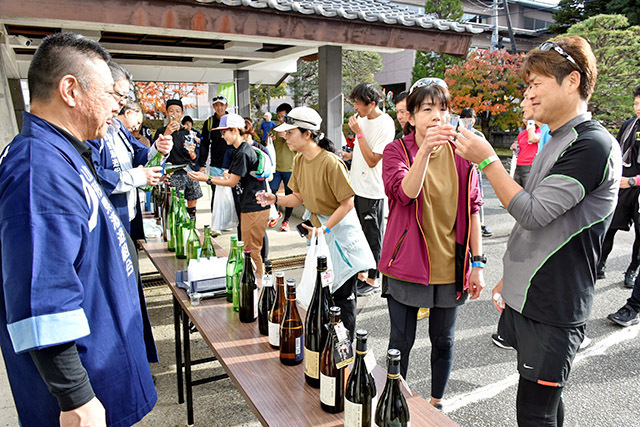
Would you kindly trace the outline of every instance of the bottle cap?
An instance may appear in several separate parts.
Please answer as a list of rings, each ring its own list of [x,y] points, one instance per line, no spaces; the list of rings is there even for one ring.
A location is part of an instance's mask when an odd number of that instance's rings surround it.
[[[271,272],[273,268],[273,266],[272,261],[268,260],[264,262],[265,271],[267,272]]]
[[[333,306],[329,308],[330,315],[335,316],[340,316],[341,314],[341,308],[337,306]]]
[[[251,252],[251,249],[249,248],[245,248],[244,251],[245,254],[249,254],[250,256]]]
[[[237,241],[237,236],[233,235],[235,236],[231,236],[231,241]]]
[[[323,255],[317,257],[317,269],[327,269],[327,257]]]
[[[361,329],[360,329],[356,331],[356,350],[362,352],[367,351],[367,342],[368,334],[367,330]]]
[[[280,271],[277,271],[275,274],[276,277],[284,277],[284,272]]]
[[[387,360],[390,362],[399,362],[401,358],[401,353],[399,350],[395,349],[389,349],[387,353]]]
[[[205,230],[210,228],[210,226],[209,225],[205,225],[204,228]]]

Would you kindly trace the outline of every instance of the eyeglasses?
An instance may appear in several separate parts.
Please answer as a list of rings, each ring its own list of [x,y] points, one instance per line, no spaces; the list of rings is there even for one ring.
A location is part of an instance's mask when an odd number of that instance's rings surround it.
[[[121,100],[128,101],[129,99],[129,95],[127,94],[121,94],[114,89],[108,93],[113,96],[114,99],[118,102],[123,101]]]
[[[554,50],[556,52],[566,59],[571,62],[577,67],[579,71],[583,71],[581,68],[573,57],[567,53],[559,46],[555,43],[551,41],[547,41],[540,45],[539,50],[544,51]]]
[[[285,114],[283,117],[283,119],[284,123],[292,125],[297,121],[297,122],[301,122],[309,124],[313,126],[317,126],[317,124],[313,122],[305,120],[299,119],[289,116]]]
[[[214,104],[219,102],[224,103],[226,104],[227,102],[226,98],[224,96],[220,95],[218,96],[214,96],[212,99],[212,103]]]
[[[415,89],[432,85],[437,85],[442,87],[448,90],[448,86],[446,82],[439,78],[432,77],[428,78],[422,78],[416,81],[411,87],[409,91],[410,95]]]

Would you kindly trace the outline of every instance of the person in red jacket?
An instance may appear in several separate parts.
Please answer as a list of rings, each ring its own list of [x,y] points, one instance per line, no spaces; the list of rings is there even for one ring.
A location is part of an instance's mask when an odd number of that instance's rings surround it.
[[[429,333],[432,349],[431,361],[432,375],[431,403],[439,408],[451,370],[453,359],[454,329],[458,306],[464,303],[470,294],[471,299],[478,298],[484,287],[483,270],[486,260],[482,252],[481,230],[479,216],[481,200],[477,171],[472,163],[458,156],[453,141],[456,135],[455,129],[449,124],[450,95],[446,83],[440,79],[431,78],[420,80],[414,84],[407,99],[408,123],[410,133],[388,145],[383,152],[383,182],[389,202],[388,222],[378,269],[383,273],[382,296],[387,298],[391,324],[389,347],[401,350],[401,374],[406,377],[410,352],[415,340],[418,308],[430,308]]]

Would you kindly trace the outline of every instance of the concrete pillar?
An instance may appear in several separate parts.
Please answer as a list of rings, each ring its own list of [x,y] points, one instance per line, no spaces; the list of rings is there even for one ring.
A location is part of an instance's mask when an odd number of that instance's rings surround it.
[[[244,117],[249,117],[251,108],[250,107],[250,97],[249,74],[249,70],[234,70],[234,77],[236,88],[236,100],[238,108],[238,114]]]
[[[339,46],[323,46],[319,48],[318,66],[319,70],[319,112],[323,120],[321,129],[330,140],[334,142],[337,149],[342,145],[343,104],[342,85],[342,48]]]
[[[0,151],[18,134],[18,128],[15,115],[9,82],[7,78],[4,61],[6,60],[0,51]],[[20,99],[22,99],[21,91],[20,93]]]

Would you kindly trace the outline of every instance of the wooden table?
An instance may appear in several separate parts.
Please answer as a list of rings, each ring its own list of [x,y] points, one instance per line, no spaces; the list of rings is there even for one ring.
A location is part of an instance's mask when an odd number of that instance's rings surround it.
[[[182,367],[181,352],[185,357],[185,377],[187,400],[188,424],[193,424],[192,398],[191,387],[197,383],[191,381],[189,332],[187,318],[196,326],[201,335],[262,424],[268,426],[342,426],[344,413],[330,414],[320,409],[319,390],[307,385],[304,379],[304,365],[286,366],[279,362],[279,352],[268,345],[268,337],[259,334],[257,323],[241,323],[238,315],[224,298],[202,300],[198,306],[191,306],[187,292],[175,285],[176,272],[185,268],[185,261],[176,259],[174,255],[166,250],[166,243],[159,240],[150,240],[141,244],[152,262],[167,282],[173,294],[176,320],[176,358],[179,400],[181,399]],[[457,425],[445,415],[433,407],[423,398],[415,394],[406,398],[410,409],[412,426],[453,426]],[[386,370],[377,365],[373,372],[379,396],[386,380]],[[181,341],[179,323],[183,317],[184,350],[179,352]],[[224,251],[218,245],[216,249],[217,255],[223,255]],[[299,309],[303,318],[304,311]]]

